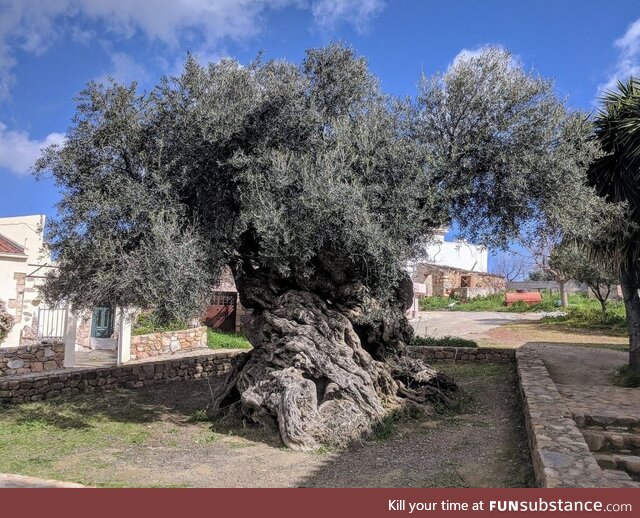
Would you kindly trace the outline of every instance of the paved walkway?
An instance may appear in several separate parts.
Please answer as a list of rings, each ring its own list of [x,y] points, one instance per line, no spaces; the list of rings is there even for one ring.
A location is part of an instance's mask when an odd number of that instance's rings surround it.
[[[574,420],[580,429],[610,484],[615,487],[629,487],[640,488],[640,389],[616,387],[612,383],[612,375],[616,368],[626,364],[629,356],[626,352],[604,349],[547,343],[533,343],[526,346],[538,352]]]
[[[97,350],[83,351],[75,351],[75,361],[74,367],[79,368],[91,368],[110,367],[116,365],[117,361],[117,354],[115,350],[105,350],[95,349]]]
[[[538,351],[554,382],[565,398],[568,406],[574,416],[583,416],[613,418],[628,422],[627,426],[636,424],[640,425],[640,389],[613,386],[612,379],[613,372],[629,360],[626,352],[588,347],[569,346],[546,343],[529,344],[528,346]]]
[[[564,397],[574,417],[589,417],[591,421],[605,426],[609,423],[629,427],[635,427],[640,434],[640,389],[634,388],[626,388],[611,386],[599,386],[567,385],[557,384],[558,388]]]
[[[552,378],[556,384],[574,384],[588,386],[612,386],[611,376],[615,370],[628,362],[628,353],[605,348],[585,347],[574,345],[545,342],[539,342],[526,345],[536,349],[543,360]]]

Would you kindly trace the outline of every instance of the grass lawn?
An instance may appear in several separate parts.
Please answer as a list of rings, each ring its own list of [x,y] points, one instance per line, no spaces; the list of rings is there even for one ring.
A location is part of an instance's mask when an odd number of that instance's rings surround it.
[[[224,332],[208,328],[207,333],[207,339],[208,347],[212,349],[247,349],[251,348],[251,345],[244,335]]]
[[[77,395],[70,399],[55,399],[0,408],[0,471],[106,487],[293,487],[308,486],[353,487],[520,487],[532,484],[531,468],[513,367],[506,365],[445,365],[438,366],[455,376],[467,393],[458,411],[429,415],[418,413],[393,420],[383,432],[341,451],[323,449],[313,452],[296,452],[285,448],[273,432],[243,423],[232,417],[206,418],[205,410],[210,400],[210,390],[207,380],[167,383],[134,390],[118,389]],[[212,385],[221,381],[217,378],[211,378]]]
[[[628,331],[626,321],[626,314],[623,302],[617,301],[609,301],[607,305],[607,315],[603,320],[600,305],[596,300],[581,296],[573,296],[569,300],[570,304],[568,308],[562,308],[567,314],[565,316],[554,317],[548,316],[542,318],[541,323],[547,325],[559,326],[567,329],[579,329],[590,330],[605,333],[612,336],[628,336]]]

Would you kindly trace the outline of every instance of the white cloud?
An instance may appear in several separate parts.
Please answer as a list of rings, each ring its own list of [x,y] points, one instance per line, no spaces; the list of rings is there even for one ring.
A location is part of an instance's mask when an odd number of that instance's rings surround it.
[[[365,32],[371,20],[383,10],[386,3],[382,0],[316,0],[312,6],[312,13],[317,23],[323,28],[331,30],[335,28],[341,21],[350,24],[359,32]]]
[[[40,154],[42,149],[52,144],[62,144],[64,141],[64,134],[58,133],[52,133],[48,135],[42,140],[32,140],[27,132],[20,131],[8,130],[6,125],[0,122],[0,168],[4,168],[16,174],[27,174]]]
[[[640,76],[640,18],[631,24],[625,34],[614,42],[614,46],[618,51],[617,59],[607,80],[598,86],[598,97],[606,91],[611,90],[615,88],[618,80],[624,82],[631,76]]]
[[[112,67],[110,71],[96,79],[99,82],[103,82],[107,77],[111,77],[118,82],[126,84],[136,81],[139,85],[143,85],[149,82],[151,77],[145,66],[141,63],[136,62],[129,54],[122,52],[116,52],[110,56]]]

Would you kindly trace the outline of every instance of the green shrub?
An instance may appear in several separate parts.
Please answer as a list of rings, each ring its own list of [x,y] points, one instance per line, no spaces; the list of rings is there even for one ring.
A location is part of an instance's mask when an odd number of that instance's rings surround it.
[[[163,332],[184,330],[190,328],[189,324],[183,321],[163,322],[157,318],[157,316],[153,313],[144,313],[139,315],[135,323],[132,327],[132,334],[134,336],[147,334]]]
[[[208,347],[212,349],[247,349],[251,348],[251,345],[245,337],[239,334],[223,332],[209,328],[207,331]]]
[[[437,338],[433,337],[417,337],[417,336],[412,339],[411,346],[417,346],[444,347],[456,347],[477,348],[478,346],[477,342],[459,337],[447,336]]]
[[[574,325],[581,327],[600,329],[613,329],[617,333],[624,334],[625,312],[623,303],[616,301],[609,301],[607,305],[607,318],[603,321],[600,310],[600,305],[597,300],[581,294],[569,294],[569,308],[559,308],[559,297],[556,293],[542,292],[542,302],[530,306],[520,300],[508,307],[504,303],[504,294],[490,295],[462,301],[455,297],[423,297],[419,303],[420,310],[479,311],[518,312],[555,311],[560,310],[568,313],[567,317],[545,317],[544,321],[550,323],[557,323],[566,322],[569,326]]]
[[[6,308],[6,303],[2,300],[0,300],[0,344],[2,342],[12,329],[15,322],[15,318],[10,314],[8,312]]]
[[[451,304],[460,302],[454,298],[435,296],[430,296],[428,297],[422,297],[419,301],[419,309],[423,311],[434,310],[445,310],[450,309],[449,306]]]

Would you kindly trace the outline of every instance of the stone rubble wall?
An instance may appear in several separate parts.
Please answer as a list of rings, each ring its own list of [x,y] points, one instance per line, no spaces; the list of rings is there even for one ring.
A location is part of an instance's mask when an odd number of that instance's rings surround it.
[[[63,396],[87,391],[117,388],[138,388],[158,383],[197,379],[209,376],[220,376],[228,373],[235,361],[242,361],[246,351],[221,351],[181,357],[177,359],[144,362],[108,368],[98,368],[70,370],[20,377],[14,376],[4,380],[0,379],[0,403],[9,404],[37,401],[57,396]]]
[[[531,349],[523,348],[516,351],[517,371],[522,395],[529,442],[536,481],[539,487],[606,487],[610,486],[596,460],[591,453],[564,400],[550,376],[538,353]]]
[[[423,360],[427,362],[436,361],[440,361],[450,363],[513,363],[515,360],[515,349],[487,348],[483,347],[475,348],[453,347],[415,346],[410,346],[408,349],[410,355],[415,358]]]
[[[132,336],[131,341],[130,352],[132,360],[144,359],[166,354],[172,354],[182,351],[187,351],[207,347],[207,327],[204,326],[195,328],[177,331],[173,331]]]
[[[39,343],[34,345],[30,345],[13,348],[0,348],[0,377],[19,375],[23,375],[45,371],[50,371],[63,368],[64,360],[64,343]]]

